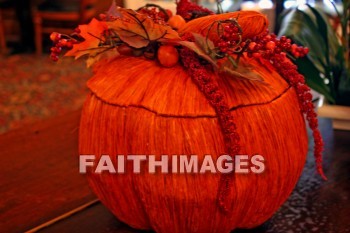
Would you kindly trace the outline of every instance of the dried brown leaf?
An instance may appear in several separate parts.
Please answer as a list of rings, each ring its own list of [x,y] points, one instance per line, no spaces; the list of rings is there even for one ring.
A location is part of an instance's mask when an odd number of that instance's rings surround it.
[[[169,40],[179,40],[180,38],[177,32],[173,30],[170,26],[158,24],[154,22],[151,18],[145,15],[136,12],[132,10],[120,8],[119,10],[123,16],[108,24],[111,29],[114,29],[122,41],[135,48],[140,48],[148,46],[149,43],[153,41],[165,42]]]

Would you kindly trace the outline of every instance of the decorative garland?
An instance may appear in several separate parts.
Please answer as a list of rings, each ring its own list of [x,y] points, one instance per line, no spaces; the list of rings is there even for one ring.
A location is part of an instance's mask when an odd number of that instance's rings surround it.
[[[313,132],[314,144],[314,155],[318,172],[323,179],[327,180],[322,167],[322,162],[323,142],[321,134],[318,128],[318,119],[312,101],[312,96],[310,88],[306,85],[305,78],[297,70],[297,66],[287,59],[287,54],[284,52],[288,52],[296,58],[307,56],[308,48],[299,47],[295,44],[291,44],[291,40],[283,36],[279,40],[274,34],[270,34],[266,33],[256,38],[254,38],[248,49],[248,56],[253,56],[257,58],[261,57],[266,60],[271,62],[271,64],[275,67],[277,72],[294,88],[297,94],[300,108],[302,113],[306,116],[309,126]]]
[[[240,140],[239,135],[236,130],[236,126],[228,105],[224,99],[224,96],[219,87],[208,73],[207,68],[201,64],[200,60],[194,52],[187,48],[182,48],[180,54],[183,66],[188,72],[192,79],[196,84],[212,106],[215,110],[218,116],[218,120],[223,133],[225,143],[226,147],[226,151],[229,155],[233,157],[240,153]],[[230,185],[231,177],[228,175],[223,175],[219,187],[218,198],[219,206],[226,212],[229,210],[226,204],[225,199],[230,193]],[[188,33],[183,36],[182,38],[188,41],[193,41],[194,39],[193,35]]]
[[[228,155],[233,156],[240,153],[240,140],[233,117],[218,85],[208,72],[208,65],[218,72],[230,74],[233,78],[246,79],[253,81],[264,81],[259,75],[251,71],[253,68],[239,63],[240,58],[245,55],[259,60],[263,59],[271,63],[277,71],[295,90],[297,94],[301,111],[305,116],[313,132],[314,142],[314,154],[318,172],[326,180],[322,167],[322,158],[323,144],[321,135],[318,129],[318,120],[312,104],[312,96],[303,76],[297,72],[297,67],[287,57],[293,59],[306,56],[308,49],[292,44],[290,39],[284,37],[278,38],[267,31],[261,35],[243,40],[243,31],[236,19],[214,21],[210,27],[206,36],[194,33],[187,33],[180,36],[176,30],[192,19],[213,14],[214,13],[187,0],[177,0],[178,15],[172,16],[171,12],[155,5],[147,5],[137,10],[137,12],[118,7],[114,3],[106,14],[100,15],[101,21],[94,19],[87,25],[80,25],[73,34],[67,35],[52,33],[50,37],[54,44],[50,51],[52,60],[57,61],[64,48],[70,50],[64,55],[78,58],[87,54],[87,63],[89,67],[100,60],[116,57],[120,55],[129,56],[143,56],[149,59],[158,59],[161,65],[168,67],[176,65],[180,57],[183,66],[216,112],[220,126],[222,130]],[[230,193],[232,176],[223,175],[219,184],[218,203],[221,209],[225,212],[229,211],[226,200]],[[217,33],[218,39],[215,43],[209,39],[209,35],[214,29]]]

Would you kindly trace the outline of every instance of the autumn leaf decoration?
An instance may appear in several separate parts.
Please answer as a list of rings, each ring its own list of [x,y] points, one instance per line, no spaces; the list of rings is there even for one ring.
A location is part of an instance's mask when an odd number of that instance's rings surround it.
[[[84,55],[88,55],[88,66],[92,65],[99,60],[104,58],[115,57],[120,55],[117,48],[122,45],[126,45],[134,49],[144,49],[153,44],[165,42],[168,40],[179,40],[180,38],[177,32],[167,25],[156,24],[151,18],[146,15],[140,14],[132,10],[124,9],[113,5],[109,11],[106,19],[110,21],[99,21],[94,19],[87,25],[81,25],[78,27],[79,31],[79,36],[85,40],[74,44],[72,49],[67,52],[64,56],[72,56],[77,59]]]
[[[166,45],[172,46],[178,49],[185,47],[193,51],[204,61],[211,64],[217,72],[226,73],[240,79],[246,79],[254,81],[263,81],[262,78],[247,65],[242,64],[238,65],[239,61],[249,43],[249,39],[242,43],[242,29],[238,23],[237,19],[221,20],[216,20],[212,22],[206,35],[194,32],[190,33],[193,40],[184,39],[184,33],[180,33],[172,28],[177,28],[179,23],[178,21],[176,27],[171,23],[177,22],[168,15],[167,11],[156,5],[148,5],[136,11],[119,7],[113,3],[109,10],[104,14],[100,15],[101,20],[92,19],[90,23],[85,25],[80,25],[72,35],[66,35],[55,33],[51,34],[51,38],[54,42],[54,46],[51,50],[51,58],[58,61],[58,56],[62,49],[69,49],[64,56],[70,56],[77,59],[83,56],[87,56],[87,66],[89,67],[93,65],[97,62],[104,59],[111,59],[121,55],[128,56],[140,56],[144,55],[146,58],[153,59],[157,58],[157,52],[161,46]],[[220,39],[218,43],[214,43],[208,36],[216,30],[217,37]],[[176,14],[175,19],[182,18]],[[226,29],[231,33],[228,35]]]
[[[121,40],[130,46],[137,49],[144,48],[148,46],[152,43],[165,43],[170,40],[181,40],[177,32],[173,30],[170,26],[166,25],[156,24],[151,18],[146,15],[140,14],[131,10],[121,9],[119,10],[122,14],[122,17],[112,22],[107,22],[107,24],[111,30],[114,30]]]
[[[108,28],[106,22],[102,22],[95,19],[91,19],[93,20],[87,25],[80,25],[78,28],[80,36],[85,40],[80,43],[74,44],[72,49],[68,51],[65,55],[66,56],[73,56],[77,59],[82,56],[86,55],[90,55],[91,51],[97,52],[93,50],[100,50],[104,48],[100,48],[100,43],[104,40],[103,35],[103,34]]]

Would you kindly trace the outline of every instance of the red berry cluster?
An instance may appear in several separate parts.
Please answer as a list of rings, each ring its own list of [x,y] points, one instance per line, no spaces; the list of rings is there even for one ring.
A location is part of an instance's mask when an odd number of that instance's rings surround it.
[[[138,13],[146,15],[150,17],[155,23],[165,25],[167,21],[169,18],[169,17],[166,12],[161,11],[160,12],[158,8],[154,7],[150,8],[140,8],[142,9],[138,10]]]
[[[309,126],[313,132],[314,144],[314,154],[316,162],[317,170],[323,179],[327,179],[323,171],[322,164],[322,160],[323,142],[321,134],[318,128],[318,122],[317,115],[314,109],[312,101],[312,95],[310,92],[310,88],[306,85],[304,76],[298,73],[296,65],[286,59],[285,55],[281,54],[273,56],[270,60],[276,69],[279,73],[295,90],[297,94],[301,111],[305,115],[308,122]]]
[[[292,44],[291,40],[283,36],[279,39],[275,34],[271,34],[267,31],[259,36],[254,38],[249,44],[247,50],[248,56],[257,58],[262,57],[268,59],[276,54],[280,54],[283,52],[288,52],[296,58],[305,57],[310,49],[300,46],[295,45],[297,44]]]
[[[230,22],[230,23],[224,25],[223,28],[223,32],[221,36],[220,35],[220,40],[218,41],[217,46],[221,52],[228,54],[230,54],[235,51],[231,50],[239,45],[241,38],[241,33],[242,35],[241,29],[238,24],[234,22]]]
[[[292,44],[290,51],[291,54],[296,58],[303,57],[307,55],[309,51],[310,50],[306,47],[298,46],[296,44]]]
[[[52,32],[50,36],[51,41],[53,41],[53,47],[51,47],[51,52],[50,56],[51,60],[56,61],[58,61],[60,53],[61,53],[63,49],[72,49],[73,45],[79,42],[75,39],[69,36],[65,35],[56,32]],[[75,29],[75,32],[78,33],[81,31],[79,29]]]
[[[296,66],[286,58],[286,51],[296,57],[305,56],[309,49],[292,45],[290,40],[284,37],[278,38],[272,34],[265,33],[265,34],[253,39],[248,45],[247,52],[249,57],[260,57],[269,60],[280,74],[296,91],[300,106],[301,112],[305,115],[310,127],[313,131],[314,143],[314,154],[319,174],[326,180],[322,166],[322,159],[323,143],[321,135],[318,129],[318,122],[317,115],[314,110],[312,102],[312,96],[310,92],[310,88],[306,85],[304,77],[298,73]],[[227,153],[232,156],[240,153],[240,138],[232,115],[221,91],[208,72],[206,67],[202,64],[198,57],[195,53],[187,48],[182,48],[180,54],[183,65],[196,84],[216,111],[218,118],[224,137]],[[219,206],[224,212],[228,211],[227,197],[229,196],[232,182],[232,177],[228,175],[223,175],[219,184],[218,201]],[[219,43],[226,41],[233,41],[237,44],[237,38],[232,37],[224,32]],[[181,39],[193,42],[193,35],[189,34],[185,34]],[[236,32],[235,27],[231,26],[223,28],[229,32]],[[247,45],[242,43],[242,47]],[[220,46],[221,50],[225,46]]]
[[[176,0],[177,6],[177,15],[179,15],[183,17],[186,21],[189,21],[193,19],[209,15],[213,15],[215,13],[208,9],[191,2],[190,0]]]
[[[318,129],[318,121],[316,112],[314,111],[314,107],[312,101],[312,96],[310,92],[310,88],[306,85],[304,76],[298,73],[297,66],[286,58],[286,52],[290,53],[296,58],[306,56],[309,50],[306,48],[292,44],[291,40],[283,36],[277,39],[276,35],[267,32],[262,35],[253,39],[248,46],[247,51],[249,57],[263,58],[271,62],[282,77],[296,90],[301,110],[305,115],[310,127],[313,131],[314,143],[314,153],[317,169],[320,175],[326,180],[322,166],[322,159],[323,143],[321,135]]]
[[[218,116],[219,123],[223,132],[227,154],[233,157],[240,153],[240,138],[232,115],[222,93],[219,88],[218,84],[216,83],[208,72],[206,67],[202,65],[197,55],[191,50],[187,48],[182,48],[180,54],[184,68],[185,68],[193,80],[215,110]],[[219,189],[218,197],[219,205],[226,213],[229,210],[225,199],[229,196],[232,178],[229,174],[222,176]],[[193,41],[194,39],[192,34],[186,34],[181,38],[184,40]]]

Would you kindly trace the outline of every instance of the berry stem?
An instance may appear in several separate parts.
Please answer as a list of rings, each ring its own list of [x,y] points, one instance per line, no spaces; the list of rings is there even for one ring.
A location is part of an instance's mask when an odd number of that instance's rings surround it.
[[[324,180],[328,180],[324,173],[322,165],[322,160],[323,142],[321,134],[318,128],[318,119],[312,101],[312,95],[310,92],[310,88],[306,85],[304,76],[298,73],[297,66],[290,62],[285,60],[285,57],[282,55],[275,55],[271,60],[273,65],[279,73],[295,90],[297,94],[301,111],[305,116],[309,126],[313,133],[314,145],[314,154],[316,165],[317,171]]]
[[[270,62],[274,66],[276,70],[296,91],[301,112],[304,114],[313,133],[314,145],[314,154],[317,171],[324,180],[327,180],[322,167],[322,160],[323,142],[321,134],[318,128],[318,119],[312,101],[312,95],[305,81],[305,77],[298,72],[297,66],[290,61],[287,57],[292,55],[294,58],[305,57],[310,49],[292,44],[290,39],[288,39],[284,36],[278,39],[275,34],[269,34],[268,30],[264,34],[253,39],[249,45],[247,51],[248,57],[262,58]]]
[[[219,87],[207,70],[205,66],[202,65],[197,55],[191,50],[187,48],[181,48],[180,53],[181,59],[184,67],[200,90],[205,96],[211,105],[215,110],[217,114],[219,123],[223,133],[227,154],[234,158],[234,156],[240,152],[240,140],[239,135],[236,130],[236,126],[228,105],[224,99],[224,96]],[[230,174],[226,174],[221,176],[218,193],[218,202],[220,209],[224,212],[228,212],[229,208],[227,203],[227,199],[230,194],[231,184],[233,180],[234,176],[230,176]],[[193,41],[194,39],[191,34],[185,34],[182,39]]]

